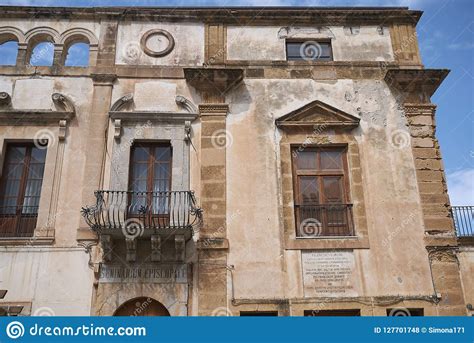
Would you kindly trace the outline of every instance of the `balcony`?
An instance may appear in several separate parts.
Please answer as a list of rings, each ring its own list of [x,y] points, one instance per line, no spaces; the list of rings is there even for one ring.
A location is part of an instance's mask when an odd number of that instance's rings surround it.
[[[339,237],[355,236],[354,229],[352,208],[352,204],[305,204],[303,205],[295,205],[295,209],[297,233],[297,238]]]
[[[459,239],[474,241],[474,206],[452,206],[452,214],[454,221],[455,226],[456,234]]]
[[[192,236],[193,232],[202,222],[202,210],[196,206],[196,200],[192,191],[141,192],[100,190],[95,192],[96,205],[82,209],[82,214],[86,221],[93,231],[100,235],[110,235],[114,237],[124,237],[128,238],[149,237],[153,235],[162,235],[183,234],[187,240]]]
[[[0,209],[0,237],[10,238],[33,237],[38,215],[38,206],[2,206]]]

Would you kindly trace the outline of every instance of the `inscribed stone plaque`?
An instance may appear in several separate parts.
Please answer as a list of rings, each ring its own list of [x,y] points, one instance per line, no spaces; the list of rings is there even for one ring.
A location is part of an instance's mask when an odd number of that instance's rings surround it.
[[[100,267],[100,271],[99,282],[104,283],[138,282],[157,283],[187,283],[187,264],[167,264],[127,266],[102,264]]]
[[[357,296],[359,279],[356,271],[354,253],[350,251],[302,251],[303,280],[305,297],[321,297],[344,296]]]

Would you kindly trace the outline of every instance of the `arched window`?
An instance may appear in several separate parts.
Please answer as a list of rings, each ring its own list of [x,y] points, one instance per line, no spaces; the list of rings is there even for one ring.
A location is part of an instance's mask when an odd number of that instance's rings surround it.
[[[77,42],[70,45],[67,50],[67,56],[66,54],[64,65],[67,66],[88,67],[89,63],[89,44],[85,42]]]
[[[52,66],[54,57],[54,44],[50,42],[46,41],[41,41],[35,45],[31,53],[29,64],[33,66]]]
[[[18,42],[14,40],[9,39],[7,40],[2,42],[0,39],[0,65],[16,65],[17,56],[18,54]]]

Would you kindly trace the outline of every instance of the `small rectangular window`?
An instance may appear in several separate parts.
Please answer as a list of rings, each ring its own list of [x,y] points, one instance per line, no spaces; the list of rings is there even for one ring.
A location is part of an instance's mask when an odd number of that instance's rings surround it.
[[[305,40],[307,41],[287,41],[286,44],[287,61],[300,61],[304,60],[309,61],[333,61],[331,42],[327,41]]]
[[[422,308],[390,308],[386,310],[387,316],[400,316],[404,317],[409,316],[424,316],[424,309]]]
[[[42,184],[45,165],[46,149],[38,147],[32,144],[11,144],[7,145],[3,171],[0,181],[0,237],[32,237],[36,226]]]
[[[360,310],[358,309],[346,309],[344,310],[305,310],[304,312],[304,316],[360,316]]]
[[[241,311],[240,314],[240,316],[278,316],[278,312],[276,311]]]

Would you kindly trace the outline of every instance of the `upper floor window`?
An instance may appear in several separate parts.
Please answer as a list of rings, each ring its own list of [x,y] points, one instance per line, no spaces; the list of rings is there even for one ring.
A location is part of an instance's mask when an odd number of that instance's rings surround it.
[[[48,41],[44,41],[35,45],[32,50],[30,59],[29,64],[32,66],[52,66],[54,58],[54,44]]]
[[[296,220],[297,237],[344,236],[354,236],[353,227],[352,206],[349,202],[349,188],[347,168],[346,147],[326,147],[324,148],[306,148],[300,152],[297,148],[293,150],[294,203]]]
[[[0,65],[16,65],[16,63],[18,52],[18,42],[14,40],[9,40],[5,42],[0,42]]]
[[[0,236],[5,237],[32,237],[36,224],[45,164],[46,149],[39,148],[32,144],[11,144],[7,145],[3,171],[0,181]]]
[[[308,40],[306,41],[287,41],[286,44],[287,61],[300,61],[304,60],[309,61],[333,61],[331,42],[329,41],[320,41]]]
[[[146,219],[153,221],[162,218],[166,221],[169,214],[170,202],[171,200],[169,191],[171,190],[171,165],[172,151],[169,143],[152,143],[150,144],[140,143],[133,146],[131,154],[129,191],[131,191],[129,210],[130,215],[146,215],[151,217]]]

